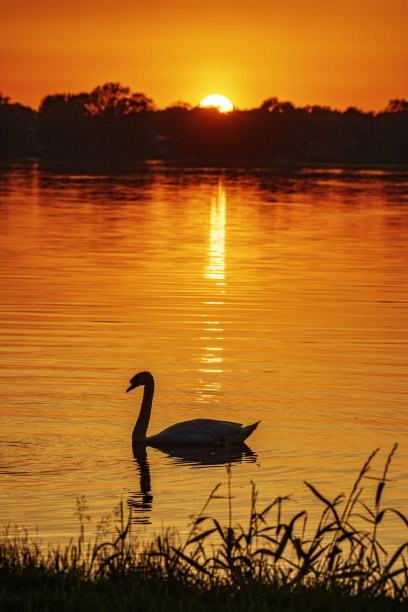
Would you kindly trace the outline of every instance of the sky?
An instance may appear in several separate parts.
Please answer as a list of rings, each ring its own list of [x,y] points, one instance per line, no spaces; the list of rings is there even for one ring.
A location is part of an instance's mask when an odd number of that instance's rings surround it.
[[[340,2],[317,0],[258,0],[226,2],[222,0],[189,1],[185,0],[78,0],[59,2],[47,0],[15,0],[3,4],[0,31],[0,92],[14,101],[37,108],[44,95],[66,92],[79,93],[113,80],[152,98],[159,109],[178,101],[198,105],[202,98],[214,93],[225,95],[238,108],[256,108],[270,96],[299,105],[318,104],[341,109],[353,106],[366,110],[381,110],[391,98],[408,98],[408,0],[344,0]]]

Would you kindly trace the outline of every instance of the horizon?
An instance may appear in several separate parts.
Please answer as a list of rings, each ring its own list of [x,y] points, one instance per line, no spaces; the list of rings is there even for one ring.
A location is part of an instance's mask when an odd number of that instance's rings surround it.
[[[133,89],[127,85],[116,81],[109,81],[111,82],[97,84],[87,90],[70,91],[65,88],[58,91],[45,93],[35,105],[25,102],[20,99],[15,99],[6,91],[0,89],[0,96],[7,100],[8,105],[19,104],[32,110],[38,112],[42,102],[48,97],[52,97],[61,95],[74,97],[81,94],[89,94],[94,90],[99,87],[110,84],[119,85],[130,90],[130,94],[140,94],[151,100],[154,106],[153,111],[163,111],[178,105],[187,105],[189,110],[211,106],[210,104],[202,105],[203,99],[194,104],[180,98],[164,106],[157,104],[156,100],[146,92],[139,89]],[[232,108],[225,111],[219,109],[222,114],[237,111],[249,111],[259,109],[266,100],[276,99],[278,103],[283,104],[287,103],[292,104],[294,108],[299,109],[310,107],[317,107],[328,109],[332,112],[345,112],[349,109],[355,109],[363,113],[371,113],[375,114],[383,112],[389,103],[395,100],[405,101],[408,96],[402,97],[385,96],[384,104],[378,108],[370,107],[364,108],[356,104],[350,104],[346,107],[333,106],[328,104],[307,101],[303,104],[298,104],[293,100],[285,99],[279,96],[271,95],[265,97],[252,107],[241,107],[237,105],[231,100]],[[215,95],[223,97],[220,93]],[[218,107],[215,103],[214,108]]]

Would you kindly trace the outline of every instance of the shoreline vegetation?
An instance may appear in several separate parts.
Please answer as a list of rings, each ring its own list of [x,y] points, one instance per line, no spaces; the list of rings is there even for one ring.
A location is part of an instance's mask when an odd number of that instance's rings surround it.
[[[107,83],[88,92],[76,94],[64,93],[44,96],[38,111],[17,103],[11,103],[8,97],[0,94],[0,157],[7,158],[37,157],[50,160],[94,159],[131,160],[158,160],[182,162],[236,162],[256,164],[290,165],[297,164],[408,165],[408,100],[394,99],[380,112],[367,112],[351,107],[343,111],[316,105],[297,107],[290,102],[283,102],[274,97],[268,98],[258,108],[221,113],[217,108],[192,107],[186,103],[178,102],[162,110],[156,108],[154,102],[143,93],[135,93],[118,83]]]
[[[330,500],[310,483],[304,482],[322,508],[320,517],[311,525],[306,509],[289,518],[285,509],[286,497],[278,497],[262,510],[258,509],[256,488],[253,484],[249,519],[246,525],[235,525],[231,502],[231,466],[227,467],[228,485],[228,517],[225,526],[209,514],[211,501],[218,497],[219,484],[213,489],[200,512],[193,520],[187,537],[183,538],[169,531],[142,545],[132,531],[131,515],[126,519],[123,503],[117,508],[114,530],[103,520],[94,538],[86,537],[84,524],[86,504],[78,499],[79,537],[64,547],[44,549],[24,531],[6,530],[0,538],[0,609],[5,612],[16,610],[66,611],[105,610],[200,610],[246,611],[309,611],[313,610],[390,612],[408,609],[408,519],[398,510],[384,506],[382,502],[390,465],[397,446],[393,446],[380,477],[368,475],[378,448],[367,459],[348,495],[341,494]],[[401,524],[401,545],[389,553],[381,542],[381,527],[386,516]],[[369,504],[362,498],[365,478],[376,480],[374,499]]]

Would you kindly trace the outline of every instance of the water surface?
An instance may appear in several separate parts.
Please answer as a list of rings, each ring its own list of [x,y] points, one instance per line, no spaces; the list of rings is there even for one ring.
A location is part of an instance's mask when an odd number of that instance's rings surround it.
[[[92,520],[108,513],[121,499],[132,508],[133,520],[149,533],[171,525],[183,531],[216,482],[226,482],[225,464],[232,460],[233,506],[237,520],[247,516],[251,480],[258,485],[261,505],[278,495],[292,494],[288,509],[314,506],[303,479],[310,481],[329,497],[349,488],[357,471],[374,447],[382,447],[372,475],[380,475],[382,464],[394,441],[400,443],[387,488],[387,501],[404,512],[408,502],[407,351],[408,173],[400,171],[304,170],[277,172],[270,169],[211,168],[147,164],[120,171],[48,168],[33,164],[5,166],[0,171],[1,295],[1,337],[0,522],[12,521],[38,531],[45,540],[59,541],[77,532],[76,499],[85,494]],[[209,417],[248,423],[262,419],[245,453],[202,452],[193,448],[177,454],[149,448],[134,458],[129,438],[141,403],[141,389],[125,394],[129,377],[145,368],[153,373],[157,384],[149,433],[185,419]],[[214,513],[226,514],[226,499],[213,501]],[[402,525],[389,525],[390,538],[399,541]],[[366,480],[367,496],[374,493],[375,481]]]

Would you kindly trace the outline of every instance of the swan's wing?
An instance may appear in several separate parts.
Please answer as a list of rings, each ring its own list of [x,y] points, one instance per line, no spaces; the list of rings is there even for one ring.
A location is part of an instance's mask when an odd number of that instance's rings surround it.
[[[195,419],[175,424],[167,428],[158,434],[149,437],[148,442],[152,443],[175,444],[210,444],[221,439],[225,440],[238,438],[242,439],[246,429],[239,423],[209,419]]]
[[[192,420],[181,422],[171,426],[164,431],[180,432],[189,433],[205,433],[213,437],[218,437],[224,435],[235,433],[239,433],[243,428],[242,424],[233,422],[210,419],[196,419]]]
[[[228,421],[223,421],[208,419],[196,419],[196,420],[184,422],[184,424],[191,424],[195,427],[198,427],[201,432],[205,432],[211,439],[212,443],[219,443],[222,445],[226,443],[239,444],[243,442],[246,438],[250,436],[257,427],[260,422],[260,420],[250,425],[244,426],[242,424]]]

